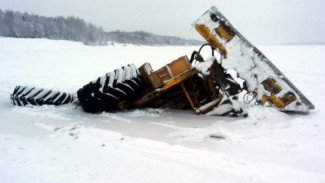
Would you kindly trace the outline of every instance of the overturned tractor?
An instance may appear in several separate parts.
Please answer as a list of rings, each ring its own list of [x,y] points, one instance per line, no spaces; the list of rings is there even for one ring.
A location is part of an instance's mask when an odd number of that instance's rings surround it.
[[[197,51],[193,52],[190,59],[185,55],[154,71],[148,62],[137,68],[132,64],[117,69],[85,85],[77,91],[77,96],[70,94],[48,90],[29,87],[17,86],[11,96],[12,105],[59,105],[73,102],[81,106],[87,112],[95,113],[99,112],[151,107],[152,108],[193,109],[195,113],[202,114],[236,116],[247,116],[246,109],[248,105],[256,105],[271,106],[283,111],[307,112],[315,107],[313,105],[268,58],[241,35],[229,22],[217,8],[212,7],[199,18],[194,24],[195,28],[204,38],[207,42]],[[211,57],[204,59],[200,51],[206,46],[211,47]]]

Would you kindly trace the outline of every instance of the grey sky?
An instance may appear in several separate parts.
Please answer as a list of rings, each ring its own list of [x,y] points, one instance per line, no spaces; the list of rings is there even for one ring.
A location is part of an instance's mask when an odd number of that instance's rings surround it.
[[[305,43],[325,43],[325,0],[229,0],[126,0],[0,0],[0,9],[8,9],[48,16],[77,16],[104,28],[105,31],[117,30],[117,29],[126,31],[143,30],[158,34],[176,36],[188,38],[202,39],[194,29],[191,30],[191,23],[209,8],[214,5],[227,17],[238,30],[254,44]]]

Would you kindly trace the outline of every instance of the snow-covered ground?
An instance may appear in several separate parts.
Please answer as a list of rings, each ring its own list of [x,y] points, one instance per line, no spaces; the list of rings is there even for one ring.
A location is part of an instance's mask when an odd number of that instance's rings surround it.
[[[127,45],[119,45],[103,47],[89,47],[76,42],[60,41],[52,41],[44,39],[26,39],[0,38],[0,183],[37,182],[41,183],[74,182],[233,182],[325,182],[325,114],[324,110],[325,72],[325,46],[265,46],[259,47],[268,57],[315,105],[316,109],[307,115],[281,113],[272,108],[253,107],[249,109],[249,117],[244,119],[196,115],[191,111],[183,111],[152,109],[138,110],[115,113],[88,114],[72,105],[32,107],[15,107],[10,104],[9,96],[16,85],[26,85],[65,91],[72,93],[85,84],[109,71],[129,63],[139,66],[145,62],[150,62],[155,69],[183,55],[189,55],[196,47],[154,47]]]

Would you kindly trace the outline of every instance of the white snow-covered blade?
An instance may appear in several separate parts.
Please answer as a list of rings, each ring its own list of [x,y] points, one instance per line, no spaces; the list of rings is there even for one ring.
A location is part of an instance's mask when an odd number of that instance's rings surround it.
[[[307,112],[311,109],[314,109],[314,106],[289,80],[262,52],[255,47],[233,27],[225,17],[216,7],[212,7],[197,20],[194,23],[196,30],[209,42],[212,47],[220,52],[222,56],[221,59],[221,63],[222,67],[228,70],[234,70],[238,72],[239,77],[245,80],[247,85],[247,90],[250,92],[255,92],[257,95],[257,100],[263,105],[269,104],[283,111],[290,111]]]

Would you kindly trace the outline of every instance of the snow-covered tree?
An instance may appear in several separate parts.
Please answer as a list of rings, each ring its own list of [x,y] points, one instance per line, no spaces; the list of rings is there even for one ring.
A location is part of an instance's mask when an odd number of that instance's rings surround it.
[[[10,10],[6,10],[4,13],[1,9],[0,12],[0,36],[10,37],[33,38],[39,38],[60,39],[78,41],[86,43],[90,45],[100,45],[104,43],[106,38],[103,29],[96,26],[92,24],[88,24],[83,20],[77,17],[72,16],[65,18],[61,16],[53,18],[51,17],[45,17],[26,13],[14,12]]]
[[[4,11],[0,10],[0,36],[10,37],[33,38],[45,38],[59,40],[65,40],[78,41],[88,45],[106,45],[106,41],[121,43],[126,43],[142,45],[198,45],[203,43],[201,41],[184,39],[177,37],[156,35],[151,33],[142,31],[126,32],[120,31],[104,32],[103,27],[98,27],[90,23],[86,23],[84,20],[77,17],[70,16],[66,18],[61,16],[57,17],[46,17],[25,13],[15,12],[8,10]]]

